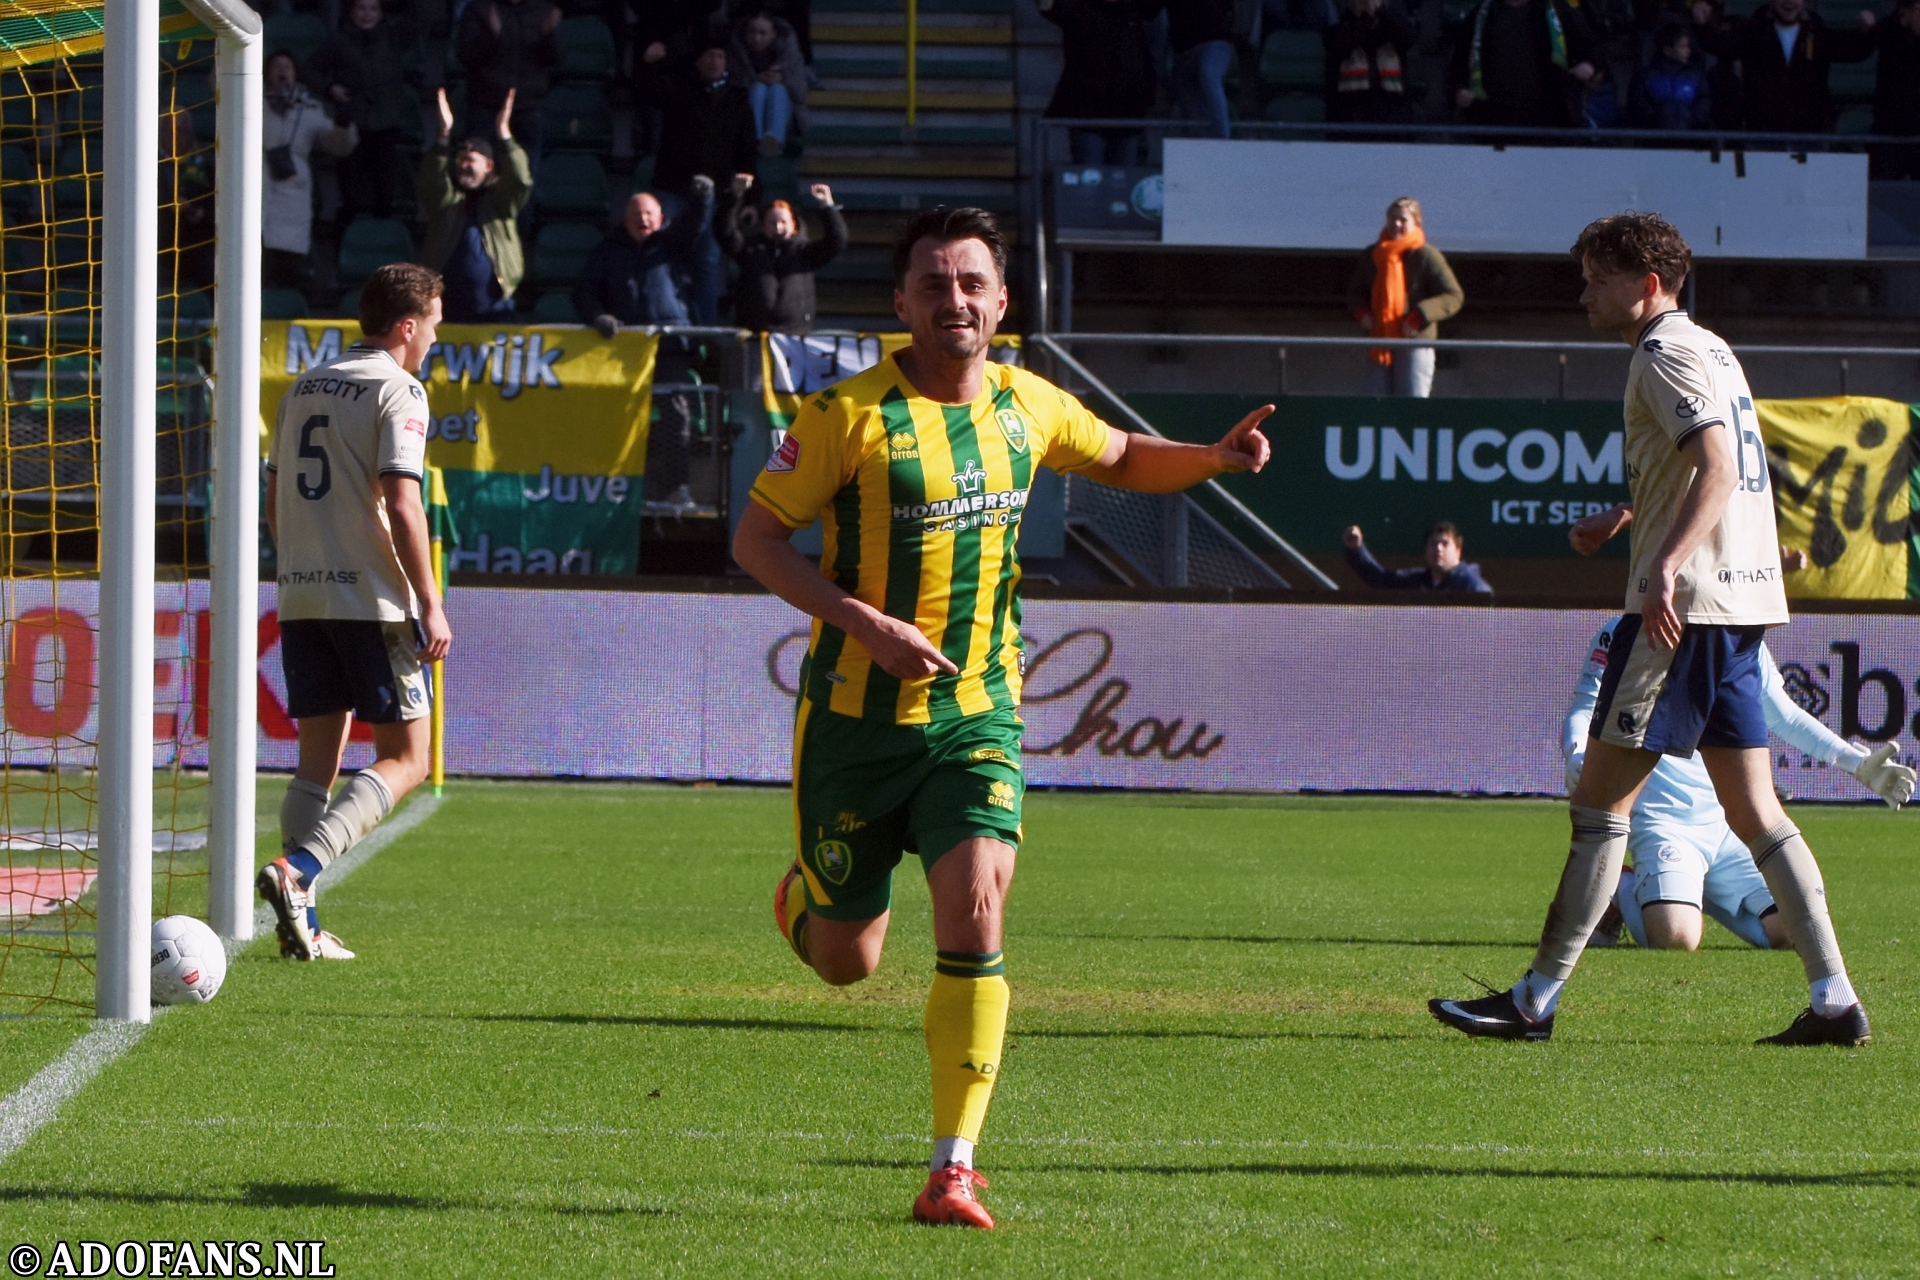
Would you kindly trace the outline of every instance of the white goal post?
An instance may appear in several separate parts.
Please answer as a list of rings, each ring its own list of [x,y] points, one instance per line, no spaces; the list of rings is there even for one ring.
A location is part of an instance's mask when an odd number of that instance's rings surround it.
[[[158,222],[160,14],[154,0],[105,0],[103,291],[101,321],[100,591],[96,1015],[102,1019],[149,1021],[149,943],[152,907],[152,867],[156,462],[156,332]],[[262,78],[262,22],[242,0],[185,0],[186,7],[215,34],[217,78],[215,332],[210,533],[212,654],[209,666],[209,905],[213,929],[227,938],[250,938],[255,805]]]

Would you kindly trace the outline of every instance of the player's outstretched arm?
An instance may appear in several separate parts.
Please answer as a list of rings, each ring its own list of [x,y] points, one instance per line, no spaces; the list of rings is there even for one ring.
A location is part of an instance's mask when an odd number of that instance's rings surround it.
[[[411,476],[387,473],[380,478],[397,559],[421,605],[420,625],[426,641],[417,656],[421,662],[442,661],[450,650],[452,635],[432,570],[430,534],[421,495],[421,481]]]
[[[1276,409],[1271,403],[1246,415],[1217,445],[1188,444],[1142,434],[1130,434],[1109,427],[1108,449],[1099,461],[1081,470],[1080,475],[1115,487],[1150,493],[1177,492],[1230,471],[1260,471],[1271,456],[1271,446],[1258,425]]]
[[[734,560],[759,582],[795,608],[845,631],[889,674],[904,680],[920,679],[938,672],[957,674],[958,668],[912,624],[891,617],[856,599],[825,577],[791,544],[792,529],[756,500],[747,502],[733,542]]]

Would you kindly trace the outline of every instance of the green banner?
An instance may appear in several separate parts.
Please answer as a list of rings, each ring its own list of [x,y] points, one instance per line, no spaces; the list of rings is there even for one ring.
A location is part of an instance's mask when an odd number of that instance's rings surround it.
[[[1628,499],[1621,411],[1618,401],[1282,397],[1265,427],[1275,455],[1262,473],[1221,477],[1224,485],[1276,531],[1307,553],[1339,555],[1341,530],[1356,523],[1366,530],[1368,545],[1384,555],[1416,555],[1434,521],[1451,520],[1464,532],[1470,557],[1559,558],[1572,555],[1566,536],[1570,523]],[[1139,394],[1125,399],[1161,432],[1183,441],[1214,442],[1239,418],[1266,401],[1241,394]],[[1600,554],[1625,558],[1628,540],[1620,537]]]
[[[657,337],[625,331],[608,340],[587,328],[443,326],[421,372],[431,412],[427,459],[445,472],[446,501],[459,544],[448,551],[448,568],[454,572],[630,574],[637,571],[647,434]],[[307,321],[263,323],[261,392],[262,446],[280,398],[302,372],[341,354],[360,334],[353,321]]]

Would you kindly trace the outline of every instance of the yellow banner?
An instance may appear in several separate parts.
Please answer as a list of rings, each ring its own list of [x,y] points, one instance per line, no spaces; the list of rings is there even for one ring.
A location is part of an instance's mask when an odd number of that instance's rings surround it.
[[[658,337],[624,331],[609,340],[586,328],[509,327],[442,325],[422,374],[432,415],[427,456],[433,465],[457,471],[602,476],[644,474],[651,392]],[[262,323],[261,426],[263,453],[278,401],[300,373],[337,356],[361,336],[357,323],[349,320],[305,320]]]
[[[1837,397],[1824,399],[1759,401],[1757,405],[1774,482],[1779,536],[1783,549],[1804,552],[1808,566],[1785,575],[1787,594],[1804,598],[1903,599],[1908,597],[1910,486],[1916,460],[1909,442],[1909,405],[1870,397]]]

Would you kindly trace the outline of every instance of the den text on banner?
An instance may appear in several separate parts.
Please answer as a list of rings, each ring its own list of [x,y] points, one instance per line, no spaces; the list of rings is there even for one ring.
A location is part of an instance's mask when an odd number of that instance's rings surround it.
[[[461,543],[449,553],[451,569],[489,572],[633,573],[637,560],[651,394],[658,338],[645,333],[623,332],[608,340],[588,329],[443,325],[421,372],[430,408],[428,459],[445,472],[448,503]],[[358,325],[349,320],[300,320],[262,324],[261,429],[263,451],[279,399],[302,373],[338,355],[360,337]]]

